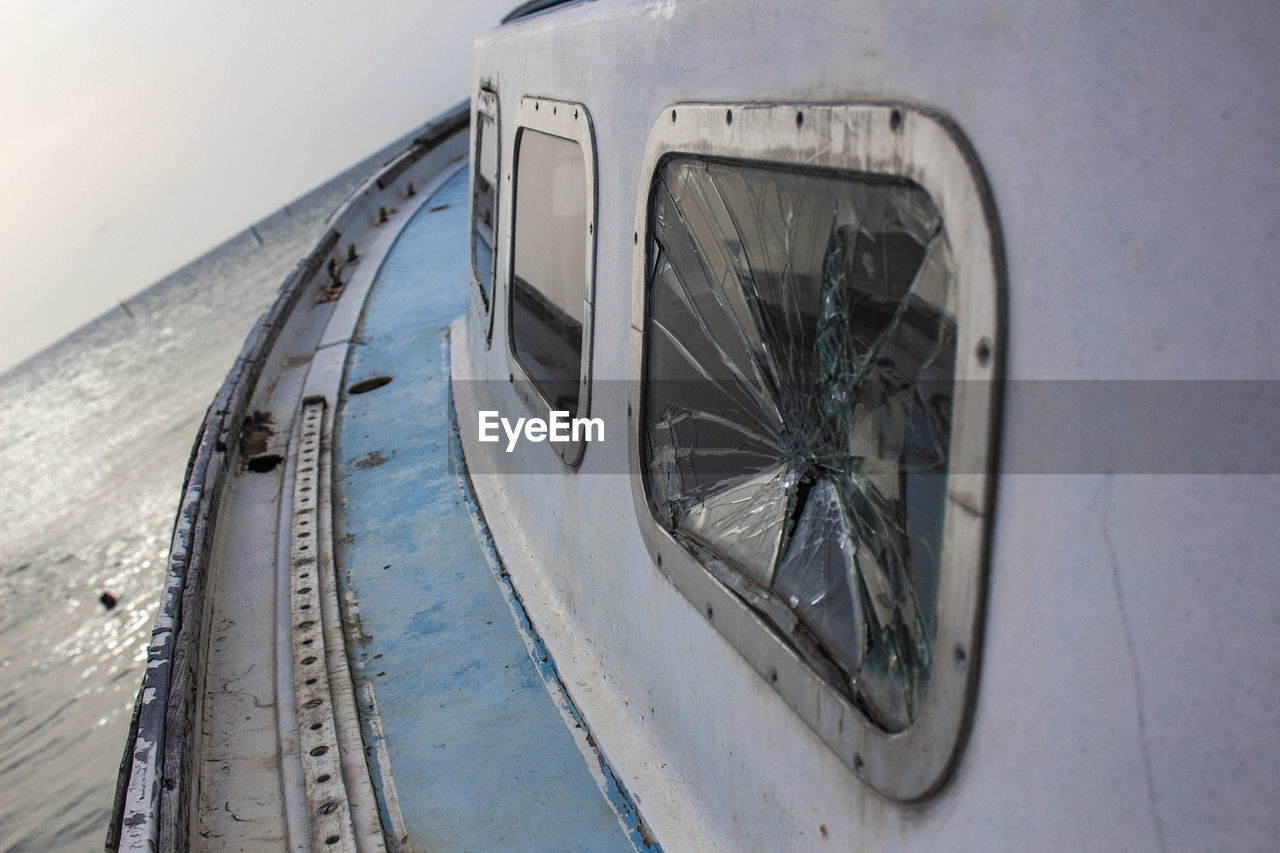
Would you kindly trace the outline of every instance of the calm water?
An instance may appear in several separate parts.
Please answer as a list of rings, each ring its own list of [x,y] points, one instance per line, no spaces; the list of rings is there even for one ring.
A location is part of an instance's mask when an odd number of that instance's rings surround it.
[[[161,586],[171,528],[187,459],[199,422],[251,326],[323,226],[323,220],[382,158],[378,154],[255,227],[259,236],[245,232],[128,301],[134,319],[118,308],[0,377],[0,793],[0,850],[79,850],[102,849],[114,787]],[[109,612],[97,599],[104,589],[118,597],[119,605]]]

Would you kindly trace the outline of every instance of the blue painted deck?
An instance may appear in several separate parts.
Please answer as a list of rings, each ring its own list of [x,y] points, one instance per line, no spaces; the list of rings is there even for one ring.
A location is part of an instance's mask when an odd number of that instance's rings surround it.
[[[567,702],[553,698],[543,677],[556,689],[553,662],[542,663],[542,650],[505,585],[491,568],[491,545],[476,533],[471,498],[460,486],[448,378],[448,323],[464,312],[472,275],[469,267],[467,173],[463,169],[447,182],[406,227],[378,274],[347,369],[346,385],[384,374],[394,380],[378,390],[349,397],[340,413],[336,453],[335,556],[340,575],[357,600],[364,645],[353,646],[355,682],[365,716],[370,712],[363,687],[372,684],[409,845],[418,851],[557,850],[629,850],[641,845],[630,804],[607,770],[589,747],[585,756],[565,720],[581,722]],[[380,736],[365,720],[366,745]],[[375,762],[371,762],[380,796],[384,786]]]

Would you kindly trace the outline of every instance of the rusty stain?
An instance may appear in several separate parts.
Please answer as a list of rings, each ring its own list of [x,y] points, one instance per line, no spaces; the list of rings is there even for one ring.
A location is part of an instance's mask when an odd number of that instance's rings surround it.
[[[271,425],[273,420],[269,412],[256,411],[244,420],[239,441],[241,458],[247,458],[265,453],[270,439],[274,434],[275,430]]]
[[[381,465],[387,462],[391,457],[384,456],[380,451],[375,450],[370,452],[353,463],[355,467],[367,470]],[[392,451],[391,456],[395,456],[395,451]]]

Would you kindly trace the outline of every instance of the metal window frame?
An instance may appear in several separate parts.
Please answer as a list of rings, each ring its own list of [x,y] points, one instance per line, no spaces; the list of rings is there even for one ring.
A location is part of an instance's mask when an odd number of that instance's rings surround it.
[[[628,438],[633,501],[642,534],[655,565],[863,782],[890,800],[915,803],[936,794],[947,782],[965,744],[978,685],[1000,406],[999,387],[1005,346],[1003,315],[1005,280],[1002,243],[993,200],[975,154],[957,127],[944,116],[924,108],[901,103],[803,104],[678,103],[665,109],[653,123],[646,145],[636,206],[629,367],[631,377]],[[925,189],[940,210],[956,263],[957,311],[956,389],[933,664],[924,700],[912,724],[894,735],[883,730],[806,664],[784,637],[715,575],[726,567],[712,555],[697,555],[668,532],[653,515],[642,472],[644,347],[647,318],[650,225],[655,181],[665,156],[693,155],[908,178]]]
[[[475,108],[472,123],[471,214],[470,221],[471,238],[470,255],[472,274],[480,295],[480,312],[485,332],[486,349],[491,345],[496,303],[498,299],[499,241],[499,222],[502,208],[501,203],[505,194],[501,191],[503,162],[502,157],[502,140],[497,93],[482,87],[475,97]],[[476,179],[481,166],[480,146],[480,118],[483,114],[492,121],[494,137],[493,144],[497,146],[496,161],[497,165],[494,189],[493,260],[491,273],[490,292],[486,295],[483,283],[476,265]]]
[[[589,112],[583,104],[532,96],[521,97],[515,112],[511,162],[508,181],[511,185],[508,202],[510,227],[505,238],[507,283],[505,302],[507,310],[507,351],[511,380],[518,394],[535,417],[550,419],[551,404],[522,365],[515,352],[512,316],[515,246],[519,225],[516,219],[517,174],[522,133],[527,129],[575,141],[582,149],[586,177],[588,234],[586,244],[583,328],[578,410],[574,417],[585,418],[590,414],[594,305],[598,185],[594,129]],[[547,442],[567,466],[576,467],[580,464],[586,448],[586,439],[564,442]]]

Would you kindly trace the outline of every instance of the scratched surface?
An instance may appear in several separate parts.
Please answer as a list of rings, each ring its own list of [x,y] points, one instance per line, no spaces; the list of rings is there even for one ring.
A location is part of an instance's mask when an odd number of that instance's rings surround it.
[[[335,526],[337,564],[357,602],[364,644],[354,647],[356,687],[367,712],[370,684],[375,695],[395,790],[410,845],[416,850],[630,850],[633,846],[610,802],[601,796],[596,776],[570,730],[545,684],[486,559],[450,462],[450,414],[447,378],[447,324],[464,311],[471,274],[467,257],[467,175],[464,169],[445,185],[407,228],[381,270],[363,321],[363,344],[352,349],[344,386],[379,376],[392,376],[392,383],[346,399],[339,426]],[[375,743],[379,734],[366,725],[366,743]],[[375,766],[375,778],[385,794],[388,786]]]

